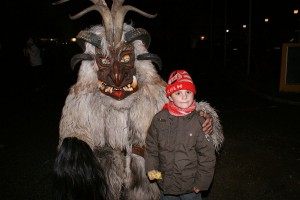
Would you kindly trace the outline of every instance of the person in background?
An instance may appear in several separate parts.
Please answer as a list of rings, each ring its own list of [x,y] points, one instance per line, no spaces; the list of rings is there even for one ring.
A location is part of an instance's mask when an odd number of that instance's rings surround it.
[[[196,89],[190,76],[185,70],[175,70],[170,75],[166,89],[166,94],[170,101],[164,106],[162,110],[155,115],[151,123],[146,139],[145,166],[146,173],[151,181],[156,181],[161,191],[161,200],[202,200],[201,192],[209,189],[213,179],[216,160],[215,149],[210,135],[203,132],[202,125],[204,118],[200,116],[196,110],[196,103],[194,96],[196,93]]]
[[[37,92],[41,91],[45,85],[44,86],[45,71],[41,54],[40,50],[36,43],[34,41],[30,36],[26,42],[24,49],[25,62],[29,69],[29,73],[27,79],[30,86],[31,87]]]

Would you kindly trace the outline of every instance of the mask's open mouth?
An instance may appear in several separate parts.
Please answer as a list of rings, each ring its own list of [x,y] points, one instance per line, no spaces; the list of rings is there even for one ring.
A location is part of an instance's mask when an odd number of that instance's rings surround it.
[[[121,100],[128,96],[136,91],[137,91],[138,87],[137,80],[135,76],[133,76],[133,80],[132,83],[128,84],[127,85],[120,88],[113,87],[100,80],[98,80],[98,86],[101,92],[118,100]]]

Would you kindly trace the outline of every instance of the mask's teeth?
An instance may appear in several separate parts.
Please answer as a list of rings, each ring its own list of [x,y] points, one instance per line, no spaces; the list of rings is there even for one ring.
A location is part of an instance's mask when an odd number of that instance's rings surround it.
[[[105,86],[105,85],[102,81],[98,80],[98,87],[102,90],[104,90]]]
[[[134,89],[135,88],[137,87],[137,81],[136,76],[133,76],[133,81],[131,85]]]
[[[109,86],[105,88],[105,92],[109,92],[111,88],[111,86],[110,88]]]
[[[133,88],[131,87],[126,87],[126,86],[122,88],[124,91],[133,91]]]
[[[112,93],[115,90],[133,91],[135,87],[136,89],[137,85],[137,80],[136,76],[133,76],[133,81],[132,83],[127,85],[123,87],[121,88],[123,89],[115,89],[112,87],[107,85],[107,84],[100,80],[98,80],[98,86],[100,89],[105,91],[106,92]]]

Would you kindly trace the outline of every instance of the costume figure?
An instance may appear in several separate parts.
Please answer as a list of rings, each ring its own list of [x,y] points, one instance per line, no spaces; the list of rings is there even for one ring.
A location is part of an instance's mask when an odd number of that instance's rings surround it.
[[[148,18],[156,17],[129,5],[122,5],[125,0],[114,0],[110,10],[104,0],[91,0],[95,4],[70,18],[76,19],[93,10],[98,11],[102,17],[103,25],[97,25],[82,31],[77,36],[78,44],[82,47],[84,52],[73,57],[70,65],[75,66],[81,62],[76,83],[71,87],[63,108],[59,130],[59,139],[58,152],[54,167],[54,199],[95,199],[118,200],[124,199],[129,200],[159,200],[159,189],[155,183],[150,183],[146,175],[144,155],[145,138],[153,116],[159,111],[168,100],[165,92],[166,82],[158,75],[155,65],[161,68],[161,61],[158,56],[147,51],[150,41],[150,36],[146,30],[124,23],[124,17],[128,11],[134,11]],[[217,113],[207,102],[197,102],[197,111],[202,110],[210,114],[213,119],[213,131],[211,136],[217,149],[223,143],[223,136]],[[58,3],[67,1],[63,0]]]

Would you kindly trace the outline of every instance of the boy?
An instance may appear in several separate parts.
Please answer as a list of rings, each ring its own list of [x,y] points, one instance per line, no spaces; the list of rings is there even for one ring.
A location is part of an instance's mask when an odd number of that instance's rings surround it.
[[[202,124],[204,120],[196,111],[196,102],[193,97],[196,93],[196,89],[190,76],[185,70],[176,70],[170,75],[166,89],[167,96],[170,100],[163,108],[160,112],[155,115],[151,123],[146,140],[145,168],[148,176],[151,181],[156,180],[161,190],[161,200],[179,200],[183,199],[188,200],[202,200],[201,191],[208,190],[213,178],[216,160],[215,149],[212,141],[209,135],[205,134],[202,129]]]

